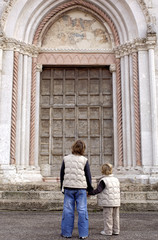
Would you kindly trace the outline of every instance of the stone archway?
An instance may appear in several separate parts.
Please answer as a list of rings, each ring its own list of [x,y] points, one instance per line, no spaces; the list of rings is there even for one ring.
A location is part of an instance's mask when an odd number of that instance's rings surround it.
[[[128,174],[129,171],[135,174],[142,172],[149,173],[151,168],[157,166],[156,140],[157,136],[156,107],[155,81],[154,68],[154,47],[156,43],[156,34],[149,23],[151,19],[147,10],[144,6],[143,2],[138,0],[133,4],[128,0],[120,1],[115,0],[101,1],[59,1],[51,0],[53,1],[26,0],[25,2],[13,0],[8,2],[8,6],[4,12],[1,19],[2,31],[0,57],[3,62],[0,77],[5,84],[3,85],[0,104],[4,103],[3,108],[11,109],[6,114],[2,114],[2,127],[1,136],[4,156],[1,161],[9,169],[28,176],[30,172],[39,174],[38,159],[39,147],[38,149],[39,129],[38,123],[39,117],[39,91],[40,73],[42,66],[49,63],[51,65],[64,65],[66,61],[68,65],[87,64],[94,66],[106,65],[111,65],[114,98],[114,140],[115,168]],[[92,14],[105,28],[109,34],[112,45],[112,49],[109,51],[98,49],[75,49],[55,49],[42,46],[44,36],[57,19],[61,18],[65,12],[74,11],[75,9]],[[5,66],[10,66],[7,72]],[[146,113],[149,113],[145,123]],[[26,14],[29,10],[30,14]],[[6,94],[8,97],[6,102]]]
[[[78,107],[77,98],[73,104],[72,102],[71,111],[78,112],[75,117],[77,122],[80,122],[84,120],[87,122],[87,127],[83,126],[88,135],[80,136],[81,129],[74,123],[75,128],[73,131],[75,135],[70,137],[58,136],[58,142],[61,138],[60,144],[63,150],[62,154],[55,154],[56,152],[53,146],[50,146],[50,142],[54,142],[57,141],[57,135],[53,138],[48,134],[53,131],[53,129],[48,131],[47,127],[53,125],[47,122],[58,122],[51,113],[51,119],[41,120],[42,124],[42,129],[48,133],[39,139],[41,139],[40,160],[43,175],[53,175],[59,172],[59,168],[63,154],[68,153],[64,151],[65,147],[65,140],[70,149],[73,141],[78,137],[82,138],[86,143],[88,149],[87,151],[93,174],[98,176],[100,173],[100,164],[106,161],[113,163],[113,147],[113,137],[112,108],[110,108],[111,116],[111,120],[106,116],[105,112],[107,112],[106,103],[108,106],[108,96],[112,97],[112,88],[111,89],[106,98],[106,93],[102,93],[102,82],[104,82],[107,77],[105,73],[106,69],[105,67],[115,63],[115,57],[111,46],[114,45],[112,33],[103,25],[87,11],[82,9],[75,8],[61,14],[55,23],[51,18],[52,26],[49,22],[49,29],[47,26],[47,32],[43,31],[44,38],[39,37],[43,48],[57,48],[56,52],[48,52],[46,51],[39,54],[37,62],[43,65],[43,69],[45,69],[42,75],[47,72],[46,67],[47,65],[60,67],[61,71],[66,72],[68,68],[63,66],[68,66],[75,70],[75,76],[79,70],[85,66],[88,70],[86,72],[88,78],[84,77],[89,87],[91,86],[90,74],[95,68],[97,75],[94,80],[96,81],[96,88],[99,89],[99,94],[100,103],[94,103],[94,99],[95,97],[97,102],[97,94],[94,95],[87,90],[87,97],[93,101],[89,100],[87,104],[83,107],[87,113],[87,121],[78,116],[82,106]],[[47,102],[41,109],[43,113],[50,115],[48,112],[53,111],[54,107]],[[93,119],[90,113],[95,108],[98,113],[98,119]],[[68,110],[69,104],[64,105],[60,103],[60,111],[64,112]],[[108,129],[107,122],[110,122],[109,131],[111,131],[111,135],[106,136],[105,130]],[[97,124],[96,134],[92,132],[92,127],[94,124],[94,120]],[[52,76],[46,81],[53,85],[53,79]],[[64,118],[59,120],[65,127],[64,123],[68,121]],[[51,69],[49,66],[49,77],[50,73],[56,71],[54,67]],[[68,48],[72,48],[70,52],[65,52],[63,51]],[[74,80],[77,88],[78,79],[78,77]],[[96,143],[96,152],[94,155],[94,146]],[[52,160],[60,157],[60,161]],[[46,82],[43,76],[42,83]],[[64,126],[61,131],[66,131]],[[52,169],[58,170],[53,173]],[[76,91],[75,95],[80,97]],[[112,80],[111,78],[110,83],[112,87]],[[83,50],[83,45],[84,43],[85,50]],[[45,94],[47,95],[51,94],[50,92]],[[62,135],[68,134],[63,132]],[[61,79],[59,81],[67,81]],[[43,96],[45,99],[49,97]],[[62,96],[65,96],[64,91]],[[64,36],[65,41],[62,40]],[[86,99],[86,92],[84,95]],[[104,49],[104,54],[102,49]],[[42,132],[40,134],[41,137]]]

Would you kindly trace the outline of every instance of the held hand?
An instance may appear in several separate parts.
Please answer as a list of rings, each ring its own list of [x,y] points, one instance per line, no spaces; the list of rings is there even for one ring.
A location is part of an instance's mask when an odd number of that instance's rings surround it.
[[[87,191],[87,197],[90,197],[89,193]]]

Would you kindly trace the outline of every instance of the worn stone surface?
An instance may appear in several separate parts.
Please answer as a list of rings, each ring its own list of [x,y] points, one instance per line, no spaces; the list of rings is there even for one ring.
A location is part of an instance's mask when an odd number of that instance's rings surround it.
[[[39,0],[30,1],[26,0],[0,0],[0,36],[1,40],[0,49],[0,183],[29,182],[42,181],[42,176],[59,176],[59,170],[63,156],[69,150],[72,142],[79,137],[86,141],[89,151],[88,156],[92,171],[94,177],[100,170],[100,165],[106,161],[112,162],[124,180],[130,177],[131,182],[153,183],[158,182],[158,156],[157,152],[158,146],[158,116],[157,112],[158,102],[157,86],[158,72],[158,45],[156,39],[156,33],[158,29],[157,0],[148,1],[140,0],[132,0],[120,1],[116,0],[100,1],[91,0],[87,1],[79,1],[51,0],[47,1]],[[91,70],[87,76],[80,74],[75,77],[71,74],[66,75],[67,68],[82,67],[88,66],[96,69],[99,66],[107,66],[114,65],[119,58],[121,62],[119,71],[119,64],[111,72],[111,79],[105,74],[101,75],[98,71],[98,76]],[[65,68],[64,75],[57,74],[53,75],[52,70],[61,66]],[[52,77],[48,77],[41,65],[51,68]],[[13,154],[16,161],[16,165],[10,165],[10,158]],[[34,64],[37,60],[38,71],[36,72]],[[15,58],[14,52],[18,52],[19,58]],[[148,198],[156,198],[155,194]],[[139,56],[137,60],[133,53]],[[41,74],[45,74],[44,79]]]
[[[111,49],[112,47],[110,36],[105,26],[100,24],[100,22],[92,16],[91,15],[78,10],[74,10],[67,12],[53,24],[52,25],[46,33],[42,43],[42,46],[46,48],[69,48],[71,45],[71,48],[80,49],[86,49],[84,48],[93,49]]]
[[[29,240],[27,239],[36,240],[63,240],[64,238],[60,237],[60,231],[62,212],[60,211],[45,212],[21,211],[0,211],[1,218],[0,219],[0,240]],[[89,212],[89,236],[88,240],[101,240],[105,239],[110,240],[135,240],[133,239],[142,240],[156,240],[158,235],[158,228],[157,230],[158,222],[158,212],[127,212],[129,213],[121,212],[120,215],[120,235],[108,237],[100,235],[100,233],[103,229],[103,225],[102,212]],[[74,240],[78,239],[77,218],[77,213],[75,219],[74,229],[73,233],[72,238]]]
[[[0,209],[3,210],[43,210],[47,211],[54,210],[62,210],[64,197],[60,190],[58,181],[54,184],[50,183],[35,184],[15,185],[0,185]],[[151,186],[152,185],[131,184],[121,184],[121,210],[130,211],[158,211],[158,194],[154,187],[157,185]],[[97,196],[89,196],[88,199],[88,206],[89,210],[100,210],[101,208],[97,206]]]

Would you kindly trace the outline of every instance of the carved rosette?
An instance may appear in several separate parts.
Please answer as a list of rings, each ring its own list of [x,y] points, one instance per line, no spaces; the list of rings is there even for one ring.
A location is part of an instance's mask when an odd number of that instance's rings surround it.
[[[17,104],[18,86],[18,66],[19,54],[18,52],[14,52],[14,59],[13,76],[13,85],[12,90],[12,108],[11,125],[11,141],[10,158],[11,164],[15,164],[16,162],[16,130],[17,112]]]

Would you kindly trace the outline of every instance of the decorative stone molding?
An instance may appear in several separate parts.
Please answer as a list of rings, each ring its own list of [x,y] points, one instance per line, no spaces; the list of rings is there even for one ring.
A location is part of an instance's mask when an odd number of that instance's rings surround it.
[[[145,2],[143,1],[145,0],[137,0],[137,1],[141,8],[143,13],[144,13],[145,18],[147,23],[151,22],[152,20],[153,22],[153,16],[150,14]]]
[[[2,14],[1,21],[2,26],[4,26],[7,18],[9,14],[9,13],[13,7],[17,0],[4,0],[5,3],[6,1],[6,6]],[[145,0],[137,0],[137,1],[143,12],[146,20],[146,22],[152,22],[154,21],[154,17],[150,14],[145,2],[143,1]],[[90,4],[92,4],[91,2]]]
[[[40,50],[41,49],[36,46],[32,44],[27,44],[21,41],[19,41],[15,39],[11,38],[1,37],[0,40],[1,46],[3,50],[9,50],[16,51],[22,54],[25,54],[31,57],[36,57]]]
[[[110,72],[116,72],[116,64],[111,64],[110,67]]]
[[[155,35],[156,33],[156,31],[155,24],[154,24],[150,22],[147,24],[147,36],[148,34]]]
[[[38,57],[36,56],[40,53],[64,53],[79,53],[101,53],[105,54],[105,53],[109,54],[113,54],[115,52],[111,49],[73,49],[65,49],[49,48],[37,47],[36,45],[32,44],[26,44],[25,42],[19,41],[15,39],[11,38],[7,38],[3,36],[1,36],[1,31],[3,35],[3,30],[2,32],[0,28],[0,47],[4,50],[10,50],[17,51],[22,54],[25,54],[31,57]]]
[[[67,48],[49,48],[39,47],[40,53],[58,53],[62,52],[71,53],[71,52],[76,53],[113,53],[115,52],[111,49],[89,49],[87,48],[83,49]]]
[[[134,104],[134,110],[135,128],[135,139],[136,139],[135,143],[136,153],[136,164],[137,166],[141,166],[141,145],[140,128],[140,114],[139,97],[139,84],[138,67],[138,53],[134,53],[132,54],[133,70],[133,86]]]
[[[150,33],[152,32],[148,33],[146,38],[140,38],[134,39],[134,40],[130,42],[125,42],[127,43],[118,46],[114,48],[114,51],[117,58],[128,55],[132,54],[134,52],[138,52],[140,50],[148,50],[150,48],[154,48],[156,46],[157,36],[156,38],[156,33]]]
[[[51,53],[40,53],[38,57],[38,63],[41,64],[46,65],[50,64],[55,65],[79,65],[102,65],[109,65],[113,63],[115,63],[115,59],[114,54],[94,53],[90,54],[90,53]]]
[[[4,35],[4,34],[1,23],[0,24],[0,37],[3,37]]]
[[[42,72],[42,66],[43,68],[42,64],[37,64],[36,69],[37,67],[37,72]]]
[[[37,58],[33,58],[32,61],[32,76],[31,93],[31,111],[30,128],[30,152],[29,165],[34,165],[34,155],[35,139],[35,116],[36,100],[36,80],[37,64]]]
[[[120,60],[118,57],[116,60],[116,81],[117,97],[117,129],[118,145],[118,166],[123,166],[123,138],[122,121],[122,100],[121,91],[122,93],[121,86],[121,71]]]
[[[4,26],[7,18],[12,8],[16,2],[18,0],[3,0],[6,2],[6,6],[2,14],[1,21],[2,26]]]
[[[14,54],[14,60],[13,77],[13,82],[12,99],[12,108],[11,125],[11,146],[10,155],[11,159],[10,162],[11,164],[15,164],[16,162],[15,153],[16,155],[16,129],[17,111],[17,104],[18,86],[18,64],[19,54],[20,53],[16,52]]]

